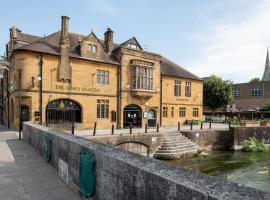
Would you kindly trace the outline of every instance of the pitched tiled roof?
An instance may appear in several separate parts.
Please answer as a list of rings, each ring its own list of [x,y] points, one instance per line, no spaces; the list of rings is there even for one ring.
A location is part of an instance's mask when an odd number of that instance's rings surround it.
[[[22,41],[26,43],[24,44],[17,45],[15,51],[25,50],[30,51],[45,53],[53,55],[60,55],[59,45],[60,37],[61,32],[59,31],[45,37],[39,37],[26,34],[18,32],[18,38]],[[104,51],[102,54],[102,59],[98,60],[95,58],[85,58],[81,57],[80,53],[79,42],[78,44],[79,39],[83,40],[86,36],[76,33],[69,33],[70,53],[70,57],[90,60],[119,65],[121,64],[117,60],[113,55],[114,54],[109,54]],[[166,58],[162,56],[161,63],[161,75],[165,75],[170,76],[179,77],[197,80],[203,80],[198,77],[190,72]],[[114,44],[114,47],[117,48],[122,45],[116,44]],[[99,39],[102,44],[103,44],[103,40]],[[121,44],[125,44],[126,42]]]
[[[165,75],[170,76],[179,77],[191,79],[198,80],[202,80],[202,79],[188,71],[168,59],[164,57],[162,57],[161,62],[161,75]]]
[[[28,43],[32,43],[40,39],[41,37],[33,35],[22,33],[22,32],[18,30],[17,33],[17,39],[20,41]]]
[[[60,55],[59,43],[60,39],[61,31],[54,33],[29,44],[27,44],[16,49],[14,50],[17,51],[24,50],[37,52],[50,54],[53,55]],[[95,59],[97,58],[84,58],[80,56],[80,51],[78,42],[80,37],[80,39],[84,39],[85,37],[86,36],[75,33],[69,33],[70,53],[70,57],[98,61],[108,63],[115,64],[119,65],[120,63],[111,55],[110,55],[104,51],[102,54],[102,59],[100,60]]]

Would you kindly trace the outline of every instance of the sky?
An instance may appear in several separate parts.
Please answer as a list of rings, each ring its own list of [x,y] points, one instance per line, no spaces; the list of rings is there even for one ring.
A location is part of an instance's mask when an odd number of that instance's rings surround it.
[[[255,77],[262,77],[265,63],[267,48],[270,44],[270,0],[166,0],[138,0],[134,1],[120,0],[31,0],[16,0],[8,1],[1,1],[0,26],[0,55],[4,54],[9,35],[9,28],[15,25],[23,32],[35,35],[44,36],[60,30],[61,16],[66,15],[70,17],[70,31],[87,35],[93,30],[98,37],[102,38],[105,31],[109,26],[114,32],[114,42],[121,43],[134,36],[146,50],[158,53],[166,57],[200,77],[206,77],[213,74],[237,83],[246,82]]]

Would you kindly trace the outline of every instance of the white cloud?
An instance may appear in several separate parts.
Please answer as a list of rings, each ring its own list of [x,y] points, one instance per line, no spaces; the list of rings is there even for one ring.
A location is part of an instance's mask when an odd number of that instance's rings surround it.
[[[267,45],[270,45],[270,0],[260,1],[260,4],[256,2],[251,8],[245,11],[245,16],[241,20],[237,19],[233,20],[233,22],[223,22],[217,23],[208,31],[203,33],[195,34],[193,39],[202,41],[205,46],[201,49],[199,57],[189,66],[193,66],[190,70],[203,77],[212,74],[216,74],[225,78],[233,80],[235,82],[245,82],[254,77],[262,77],[265,61]],[[242,17],[244,11],[239,9]]]

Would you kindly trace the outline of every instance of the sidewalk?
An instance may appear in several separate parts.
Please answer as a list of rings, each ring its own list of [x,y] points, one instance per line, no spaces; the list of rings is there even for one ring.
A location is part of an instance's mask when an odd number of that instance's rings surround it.
[[[16,139],[17,137],[17,132],[0,127],[0,199],[7,200],[75,200],[79,200],[79,198],[60,178],[54,168],[44,161],[41,156],[30,147],[22,141]]]
[[[19,135],[20,134],[16,131],[12,129],[8,129],[4,127],[1,124],[0,126],[0,142],[3,141],[15,139],[18,139]]]

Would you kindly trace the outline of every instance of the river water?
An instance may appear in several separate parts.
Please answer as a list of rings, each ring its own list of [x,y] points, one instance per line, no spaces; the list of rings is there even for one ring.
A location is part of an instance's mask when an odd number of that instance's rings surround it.
[[[183,167],[187,169],[194,169],[206,174],[213,176],[219,176],[231,181],[233,181],[241,184],[259,189],[270,193],[270,174],[268,174],[268,168],[270,171],[270,153],[257,153],[259,152],[250,153],[239,151],[211,151],[209,152],[204,152],[194,157],[190,157],[178,159],[179,160],[167,161],[172,164]]]

